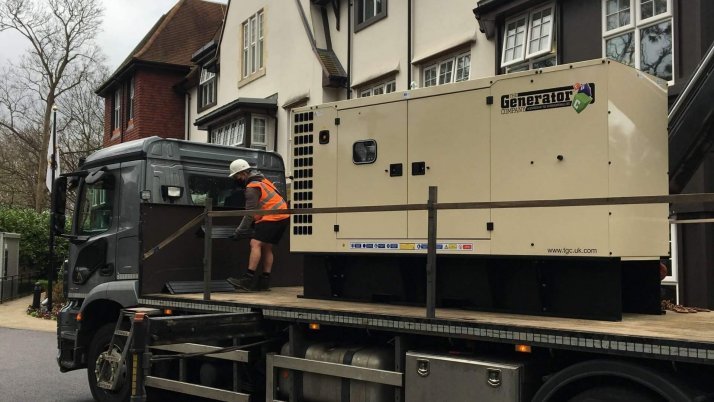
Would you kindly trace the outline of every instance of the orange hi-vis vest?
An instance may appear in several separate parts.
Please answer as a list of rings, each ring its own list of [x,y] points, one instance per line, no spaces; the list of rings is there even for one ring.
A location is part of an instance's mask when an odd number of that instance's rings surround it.
[[[262,210],[272,210],[287,209],[287,204],[283,198],[277,191],[273,183],[264,177],[261,181],[252,181],[247,184],[247,187],[260,189],[261,193],[258,204],[258,208]],[[272,214],[270,215],[256,215],[254,218],[255,223],[259,223],[265,221],[278,221],[290,218],[288,214]]]

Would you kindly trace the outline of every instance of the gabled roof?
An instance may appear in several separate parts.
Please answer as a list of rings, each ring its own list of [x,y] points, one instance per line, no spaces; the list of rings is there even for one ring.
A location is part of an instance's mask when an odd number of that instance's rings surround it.
[[[188,71],[192,64],[191,58],[196,51],[212,40],[220,29],[225,15],[226,5],[204,0],[179,0],[167,14],[163,15],[109,78],[97,89],[96,93],[102,95],[114,87],[115,81],[131,70],[137,65],[152,65]]]

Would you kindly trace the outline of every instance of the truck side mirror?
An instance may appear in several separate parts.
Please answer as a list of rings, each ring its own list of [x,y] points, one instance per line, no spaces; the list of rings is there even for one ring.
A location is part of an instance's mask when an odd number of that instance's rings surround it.
[[[95,171],[88,174],[85,179],[85,183],[90,185],[98,182],[102,180],[102,179],[105,175],[105,171],[104,169],[100,169],[100,170]]]
[[[52,229],[55,234],[60,235],[64,233],[66,217],[65,213],[66,209],[67,177],[60,177],[55,180],[53,184],[51,206],[51,214],[52,212],[51,221]]]

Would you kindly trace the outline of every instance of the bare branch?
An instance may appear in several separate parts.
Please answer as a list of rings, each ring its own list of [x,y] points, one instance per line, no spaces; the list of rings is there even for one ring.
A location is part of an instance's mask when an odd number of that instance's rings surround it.
[[[56,102],[61,108],[57,123],[59,144],[72,152],[64,155],[79,155],[83,150],[96,149],[101,141],[103,129],[103,103],[92,91],[107,75],[103,55],[94,40],[101,27],[103,11],[98,0],[0,0],[0,31],[11,30],[19,33],[31,47],[17,64],[13,64],[0,76],[0,140],[4,144],[0,153],[0,202],[4,202],[2,194],[9,188],[16,188],[27,202],[34,201],[34,207],[38,210],[46,208],[45,176],[47,144],[51,133],[52,107]],[[62,156],[70,166],[77,163],[71,156]],[[33,180],[14,183],[21,177]],[[18,167],[19,154],[24,165]],[[35,166],[28,169],[27,162]],[[18,172],[26,173],[17,177]]]

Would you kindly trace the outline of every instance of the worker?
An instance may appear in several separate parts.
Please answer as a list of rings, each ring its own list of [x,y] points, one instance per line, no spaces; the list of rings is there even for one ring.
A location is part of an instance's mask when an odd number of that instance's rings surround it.
[[[269,215],[244,216],[240,224],[235,230],[234,238],[250,238],[250,253],[247,271],[239,278],[229,278],[226,280],[238,290],[257,291],[266,291],[270,289],[270,278],[274,257],[272,247],[279,242],[289,222],[289,214],[271,214]],[[236,159],[230,165],[230,177],[237,181],[245,183],[245,205],[246,209],[274,210],[287,209],[287,203],[279,193],[273,183],[264,176],[256,169],[251,168],[248,162],[242,159]],[[262,274],[258,275],[257,270],[262,258],[263,264]]]

